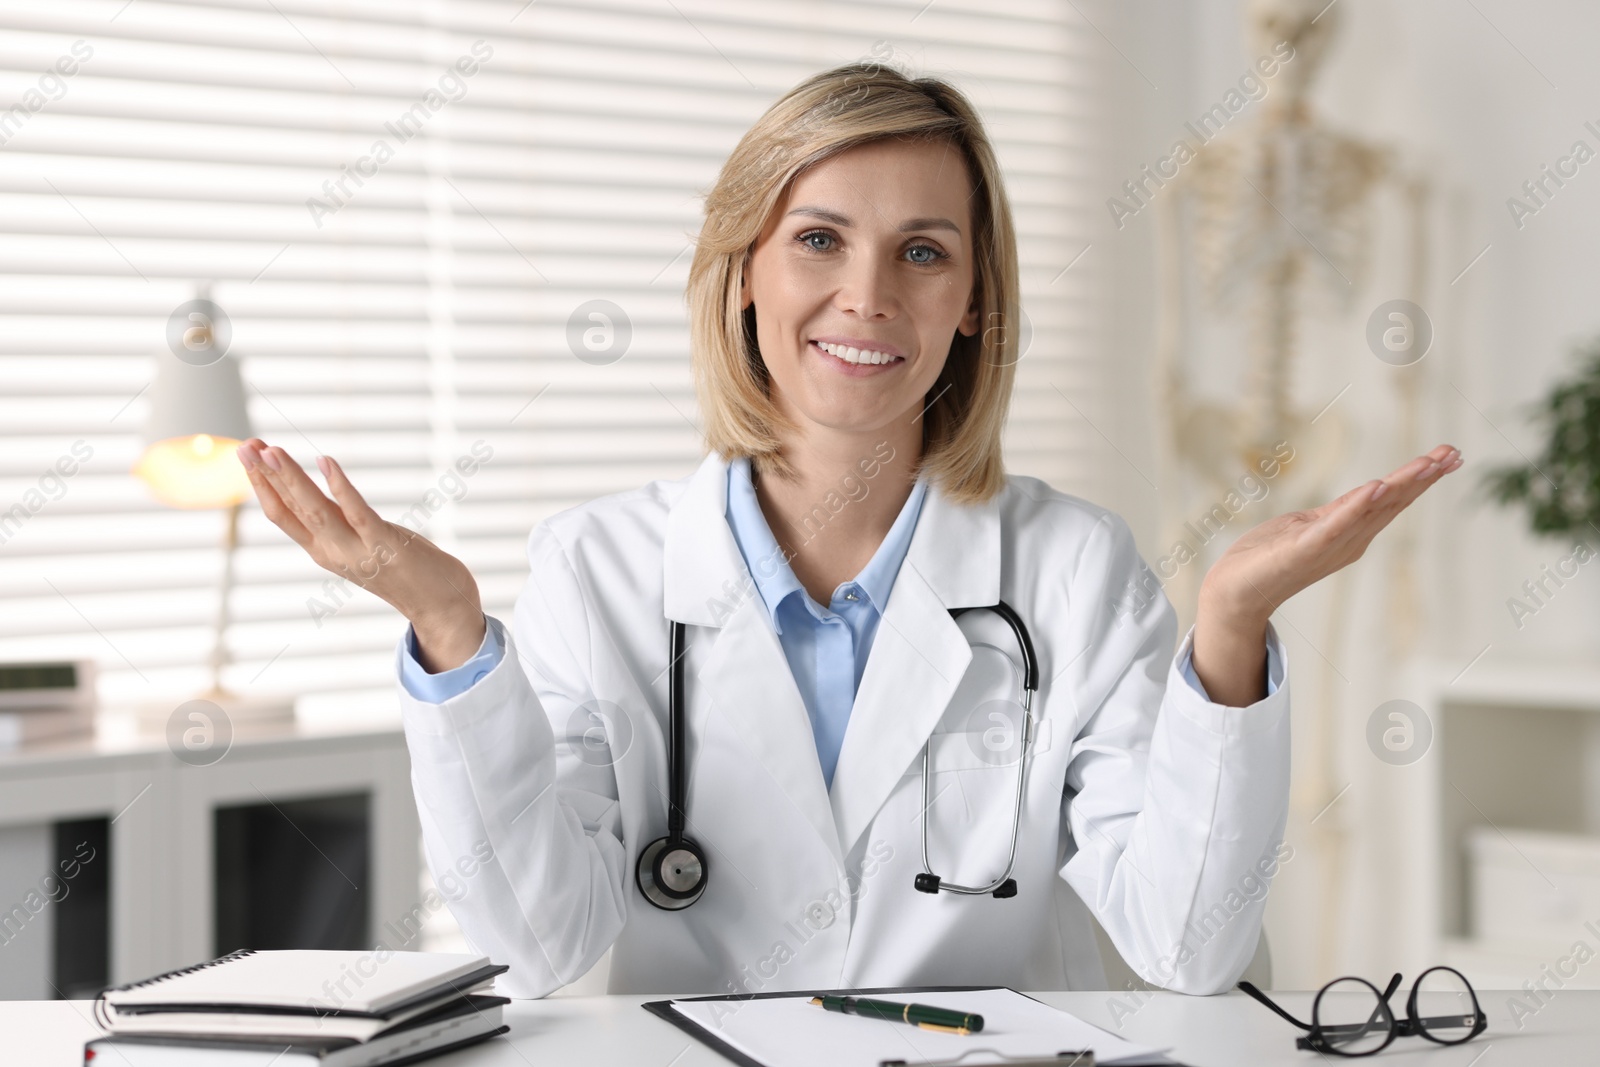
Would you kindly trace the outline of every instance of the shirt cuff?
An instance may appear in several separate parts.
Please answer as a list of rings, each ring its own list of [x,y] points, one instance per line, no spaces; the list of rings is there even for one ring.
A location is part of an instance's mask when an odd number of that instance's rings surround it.
[[[494,669],[503,656],[505,647],[501,625],[495,618],[485,615],[485,635],[476,654],[461,666],[435,674],[428,673],[417,660],[418,648],[413,627],[408,624],[404,640],[401,661],[401,682],[411,696],[420,701],[439,704],[465,692]]]
[[[1283,668],[1281,660],[1281,646],[1276,634],[1270,626],[1266,642],[1267,664],[1267,683],[1266,696],[1270,697],[1277,691],[1283,681]],[[1192,627],[1180,649],[1177,666],[1181,675],[1197,694],[1210,703],[1211,699],[1198,678],[1192,666],[1193,634]]]

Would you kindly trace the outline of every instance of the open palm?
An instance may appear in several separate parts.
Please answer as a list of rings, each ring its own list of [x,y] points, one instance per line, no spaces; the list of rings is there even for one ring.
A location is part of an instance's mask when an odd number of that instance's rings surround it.
[[[1368,482],[1319,507],[1280,515],[1256,526],[1240,537],[1207,573],[1205,595],[1239,616],[1265,618],[1285,601],[1307,587],[1360,558],[1379,531],[1442,476],[1460,467],[1461,451],[1443,443],[1383,478]]]

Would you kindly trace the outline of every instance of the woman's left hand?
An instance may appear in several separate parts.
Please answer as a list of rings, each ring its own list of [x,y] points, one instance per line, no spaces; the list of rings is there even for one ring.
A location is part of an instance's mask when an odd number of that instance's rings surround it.
[[[1445,443],[1406,464],[1383,479],[1375,479],[1317,508],[1280,515],[1245,532],[1206,574],[1201,599],[1208,597],[1227,615],[1264,622],[1283,602],[1316,582],[1360,558],[1378,532],[1443,475],[1456,469],[1462,463],[1459,449]]]
[[[1260,698],[1266,622],[1274,611],[1293,595],[1360,558],[1378,532],[1442,476],[1455,470],[1462,462],[1459,450],[1443,443],[1382,479],[1375,479],[1318,508],[1279,515],[1247,531],[1215,563],[1202,582],[1196,626],[1193,665],[1212,700],[1226,705],[1241,702],[1223,698],[1253,693],[1243,704]]]

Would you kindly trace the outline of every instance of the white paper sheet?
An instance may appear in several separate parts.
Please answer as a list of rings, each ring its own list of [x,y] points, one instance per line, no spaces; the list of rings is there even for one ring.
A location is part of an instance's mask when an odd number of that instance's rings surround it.
[[[826,1011],[802,996],[736,1001],[672,1001],[673,1009],[766,1067],[878,1067],[882,1060],[900,1059],[911,1062],[952,1060],[967,1052],[965,1063],[980,1064],[1000,1057],[977,1055],[979,1049],[1007,1056],[1052,1056],[1061,1051],[1093,1049],[1098,1065],[1164,1062],[1161,1050],[1134,1044],[1046,1004],[1004,988],[969,991],[876,995],[871,998],[902,1003],[912,1002],[979,1014],[985,1019],[983,1031],[966,1036],[924,1030],[904,1023]]]

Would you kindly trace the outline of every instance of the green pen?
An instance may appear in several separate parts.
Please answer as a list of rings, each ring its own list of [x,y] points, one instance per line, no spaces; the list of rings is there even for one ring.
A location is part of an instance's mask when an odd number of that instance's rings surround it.
[[[983,1030],[983,1017],[979,1015],[912,1003],[908,1004],[845,996],[818,996],[809,1002],[830,1011],[905,1022],[923,1029],[965,1035]]]

